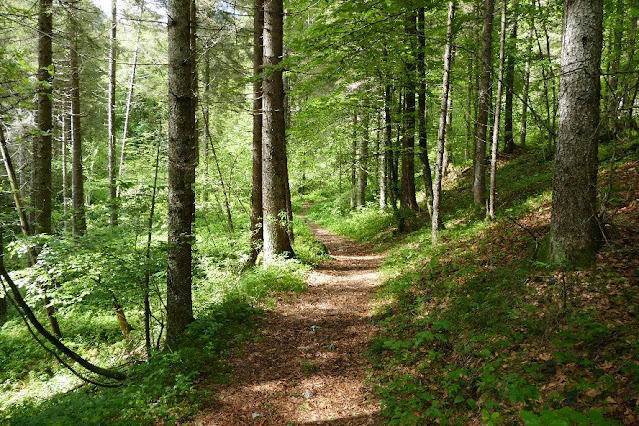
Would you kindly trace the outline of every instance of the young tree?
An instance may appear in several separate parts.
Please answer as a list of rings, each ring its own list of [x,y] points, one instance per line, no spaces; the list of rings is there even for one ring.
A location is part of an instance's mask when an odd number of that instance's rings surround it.
[[[270,263],[279,254],[293,255],[293,251],[287,230],[289,221],[287,213],[286,196],[286,150],[285,127],[284,94],[282,71],[280,64],[283,54],[283,0],[264,0],[263,63],[266,73],[262,86],[263,94],[262,172],[263,220],[264,246],[264,263]]]
[[[510,36],[510,42],[507,47],[507,57],[505,71],[505,98],[504,121],[504,153],[512,153],[515,148],[513,129],[513,109],[514,91],[515,69],[515,55],[517,38],[518,24],[517,0],[512,3],[512,15],[513,21]]]
[[[443,173],[443,167],[446,127],[448,114],[450,81],[452,53],[453,30],[452,30],[456,6],[454,1],[450,1],[448,7],[447,30],[447,39],[444,56],[444,68],[440,112],[440,119],[438,133],[437,154],[435,170],[435,178],[433,194],[433,201],[431,223],[431,239],[433,243],[437,243],[439,233],[440,217],[440,209],[441,189]]]
[[[169,347],[175,345],[187,326],[193,319],[191,288],[192,280],[192,248],[193,240],[192,229],[195,213],[195,201],[194,188],[197,153],[195,122],[195,107],[193,82],[194,62],[194,54],[191,44],[191,25],[190,0],[168,0],[168,50],[169,118],[168,185],[169,195],[168,218],[169,223],[167,257],[167,343]]]
[[[507,0],[502,0],[500,50],[498,70],[498,74],[497,91],[494,114],[494,122],[491,149],[490,187],[489,193],[488,214],[488,218],[494,218],[495,203],[496,185],[497,161],[497,155],[499,136],[499,131],[501,112],[501,106],[503,90],[504,65],[505,59],[506,24]]]
[[[363,113],[362,134],[358,139],[359,147],[358,151],[357,172],[357,207],[361,207],[365,205],[367,183],[368,179],[367,160],[368,156],[369,120],[368,114],[365,110]]]
[[[602,40],[603,0],[568,0],[564,6],[564,32],[562,42],[558,137],[553,184],[553,195],[550,248],[551,260],[568,265],[588,265],[594,263],[596,251],[600,240],[600,232],[597,214],[597,136],[600,123],[600,73]]]
[[[115,123],[115,104],[116,82],[116,58],[117,8],[117,0],[111,0],[111,21],[109,53],[109,83],[108,106],[108,170],[109,176],[110,212],[110,226],[116,226],[118,221],[117,186],[116,181],[116,152]]]
[[[486,188],[486,148],[488,132],[488,118],[490,106],[492,55],[492,28],[494,8],[494,0],[485,0],[484,5],[481,60],[481,79],[479,87],[479,99],[478,114],[474,152],[474,156],[473,167],[474,171],[473,196],[475,204],[483,205]]]
[[[418,91],[419,98],[418,103],[418,124],[419,146],[420,150],[419,155],[422,165],[422,171],[423,175],[426,199],[426,206],[430,215],[432,215],[433,189],[433,185],[429,160],[428,155],[427,134],[426,87],[426,73],[425,54],[426,44],[425,7],[418,8],[417,22],[418,40],[419,44],[417,58],[417,68],[419,80]]]
[[[73,216],[73,236],[82,236],[86,234],[86,224],[84,198],[84,182],[82,158],[83,151],[82,146],[81,117],[80,88],[80,69],[78,56],[78,24],[76,18],[71,17],[70,28],[70,45],[69,56],[70,70],[71,127],[72,149],[72,194]]]

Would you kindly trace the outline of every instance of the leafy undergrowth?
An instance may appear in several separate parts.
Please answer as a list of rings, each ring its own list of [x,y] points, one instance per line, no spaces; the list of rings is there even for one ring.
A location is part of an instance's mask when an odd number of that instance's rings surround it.
[[[480,210],[470,206],[470,181],[462,180],[443,194],[446,226],[439,245],[431,246],[428,227],[407,236],[391,253],[384,266],[386,281],[379,297],[386,302],[374,317],[381,330],[368,351],[375,368],[374,375],[387,424],[410,424],[523,423],[531,425],[610,424],[637,424],[639,420],[639,284],[639,162],[627,163],[618,167],[610,200],[606,240],[595,268],[571,272],[558,270],[536,259],[550,223],[551,165],[525,154],[501,164],[498,215],[493,223],[486,223]],[[607,187],[606,173],[602,172],[601,185]]]
[[[380,211],[379,207],[373,204],[369,204],[354,211],[350,211],[344,199],[339,198],[336,200],[316,200],[309,206],[307,214],[309,219],[321,226],[328,228],[337,233],[365,242],[373,242],[377,244],[386,241],[391,234],[389,229],[394,227],[395,222],[395,218],[390,208]]]
[[[191,418],[198,410],[202,401],[214,398],[207,389],[211,384],[229,380],[230,369],[228,362],[230,352],[238,350],[244,341],[255,337],[254,331],[265,306],[284,293],[293,297],[306,289],[304,278],[310,264],[316,263],[326,256],[322,246],[314,240],[305,223],[299,222],[296,226],[297,233],[295,247],[302,260],[279,259],[267,268],[259,266],[239,274],[241,256],[229,257],[215,251],[231,250],[232,244],[220,236],[213,242],[200,242],[193,295],[196,320],[189,327],[183,340],[184,344],[174,351],[154,351],[151,358],[146,360],[144,354],[142,325],[137,311],[128,311],[134,329],[127,339],[123,339],[110,311],[96,309],[82,317],[78,311],[69,315],[75,322],[62,324],[65,331],[65,343],[100,365],[122,365],[129,377],[121,387],[111,389],[82,384],[33,342],[21,323],[14,318],[0,329],[3,350],[0,354],[3,369],[0,375],[3,400],[0,404],[0,423],[23,424],[52,424],[56,425],[105,423],[148,424],[160,420],[166,423],[180,422]]]

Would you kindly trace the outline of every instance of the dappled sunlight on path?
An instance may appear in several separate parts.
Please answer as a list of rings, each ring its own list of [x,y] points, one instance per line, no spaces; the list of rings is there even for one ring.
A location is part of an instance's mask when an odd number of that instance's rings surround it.
[[[366,380],[368,366],[364,354],[375,330],[369,321],[372,313],[371,298],[379,281],[376,270],[384,256],[369,253],[368,249],[357,242],[310,224],[316,238],[325,244],[333,260],[324,262],[308,274],[307,281],[309,288],[300,298],[289,300],[282,299],[268,313],[259,341],[248,344],[241,354],[233,362],[235,369],[235,380],[232,384],[215,389],[216,399],[208,404],[205,411],[195,420],[194,424],[217,425],[277,425],[300,424],[339,425],[368,425],[381,423],[378,404]]]

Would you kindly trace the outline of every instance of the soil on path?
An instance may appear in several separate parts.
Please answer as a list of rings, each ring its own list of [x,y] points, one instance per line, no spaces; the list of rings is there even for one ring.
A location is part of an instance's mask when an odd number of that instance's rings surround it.
[[[368,367],[364,354],[375,329],[370,320],[372,312],[372,296],[379,281],[376,270],[382,259],[381,255],[372,254],[371,250],[355,241],[310,224],[316,238],[325,244],[333,260],[324,262],[307,276],[308,291],[293,300],[280,300],[267,314],[261,337],[257,342],[248,343],[239,358],[234,360],[235,378],[231,384],[216,390],[216,400],[194,423],[207,425],[361,425],[380,424],[379,405],[366,381]]]

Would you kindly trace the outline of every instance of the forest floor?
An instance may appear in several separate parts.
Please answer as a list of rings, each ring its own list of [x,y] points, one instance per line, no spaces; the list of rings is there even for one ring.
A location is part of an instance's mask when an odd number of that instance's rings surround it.
[[[323,262],[307,275],[308,290],[298,298],[280,297],[273,308],[267,311],[260,337],[253,342],[249,342],[231,361],[235,374],[233,381],[226,385],[217,385],[213,392],[215,399],[204,404],[202,413],[195,419],[194,424],[217,425],[286,425],[291,424],[364,425],[380,423],[379,404],[367,379],[368,362],[364,354],[377,329],[371,322],[373,311],[373,298],[380,280],[376,271],[384,257],[356,241],[336,234],[309,223],[315,237],[325,245],[332,259]]]

